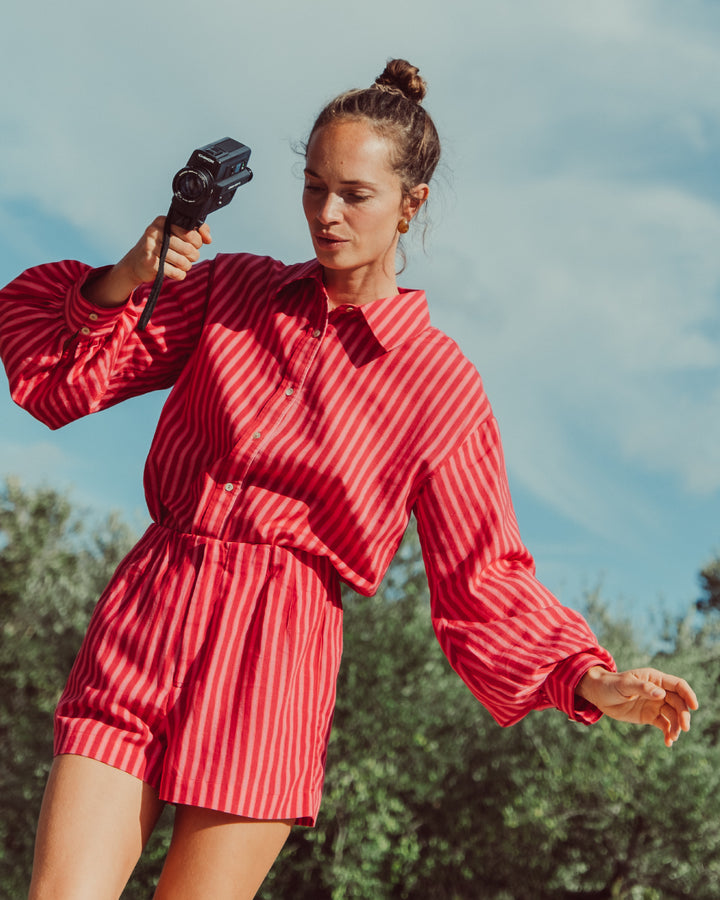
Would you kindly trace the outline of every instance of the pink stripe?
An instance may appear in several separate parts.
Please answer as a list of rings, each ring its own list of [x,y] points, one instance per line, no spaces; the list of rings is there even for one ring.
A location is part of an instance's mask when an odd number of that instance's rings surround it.
[[[478,374],[451,340],[431,327],[423,293],[405,292],[352,311],[329,311],[318,264],[287,267],[273,260],[240,254],[197,265],[183,283],[167,283],[147,332],[135,330],[146,287],[121,311],[95,310],[80,292],[89,268],[73,261],[29,270],[0,294],[0,348],[16,400],[53,428],[131,396],[172,384],[145,468],[146,497],[158,530],[151,530],[105,594],[61,706],[58,730],[62,746],[82,746],[67,718],[102,696],[104,713],[116,737],[86,720],[82,729],[94,753],[157,781],[173,800],[267,811],[295,810],[311,820],[318,801],[341,642],[338,576],[364,594],[376,591],[414,510],[418,521],[438,638],[458,673],[498,720],[507,723],[552,700],[575,716],[572,679],[594,663],[613,665],[581,618],[563,607],[534,578],[534,562],[520,539],[508,488],[499,434]]]

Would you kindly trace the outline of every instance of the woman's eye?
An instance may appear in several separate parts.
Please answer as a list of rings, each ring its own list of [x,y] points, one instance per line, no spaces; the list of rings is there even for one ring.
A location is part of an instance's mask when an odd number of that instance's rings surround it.
[[[316,193],[321,191],[323,189],[319,185],[305,184],[303,189],[307,192]]]
[[[352,203],[360,203],[365,201],[369,199],[369,195],[355,193],[351,193],[346,195],[347,200]]]

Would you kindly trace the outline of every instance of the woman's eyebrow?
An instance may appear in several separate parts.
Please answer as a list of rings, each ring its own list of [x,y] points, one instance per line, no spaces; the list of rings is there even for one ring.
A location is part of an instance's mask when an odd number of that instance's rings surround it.
[[[373,182],[360,179],[348,179],[340,181],[340,184],[352,186],[352,185],[356,186],[375,187],[375,183]],[[322,180],[322,176],[315,172],[309,168],[305,168],[304,173],[309,176]]]

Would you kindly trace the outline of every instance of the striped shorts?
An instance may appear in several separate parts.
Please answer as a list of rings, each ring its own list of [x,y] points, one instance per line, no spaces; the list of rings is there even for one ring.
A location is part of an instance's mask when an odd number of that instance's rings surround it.
[[[55,752],[90,757],[134,775],[154,787],[164,801],[200,806],[257,819],[296,819],[299,824],[314,825],[320,801],[342,644],[342,613],[337,576],[328,560],[279,546],[235,543],[175,532],[153,524],[124,560],[98,603],[55,715]]]

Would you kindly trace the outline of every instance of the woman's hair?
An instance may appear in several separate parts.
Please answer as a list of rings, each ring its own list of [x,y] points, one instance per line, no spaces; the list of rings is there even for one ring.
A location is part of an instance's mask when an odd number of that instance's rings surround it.
[[[421,104],[426,92],[426,83],[418,74],[419,69],[403,59],[389,60],[383,72],[369,88],[350,90],[341,94],[327,104],[316,119],[307,142],[319,128],[344,119],[351,120],[366,119],[376,131],[389,140],[393,148],[392,163],[401,180],[404,193],[420,183],[429,183],[440,158],[440,142],[434,123]]]

